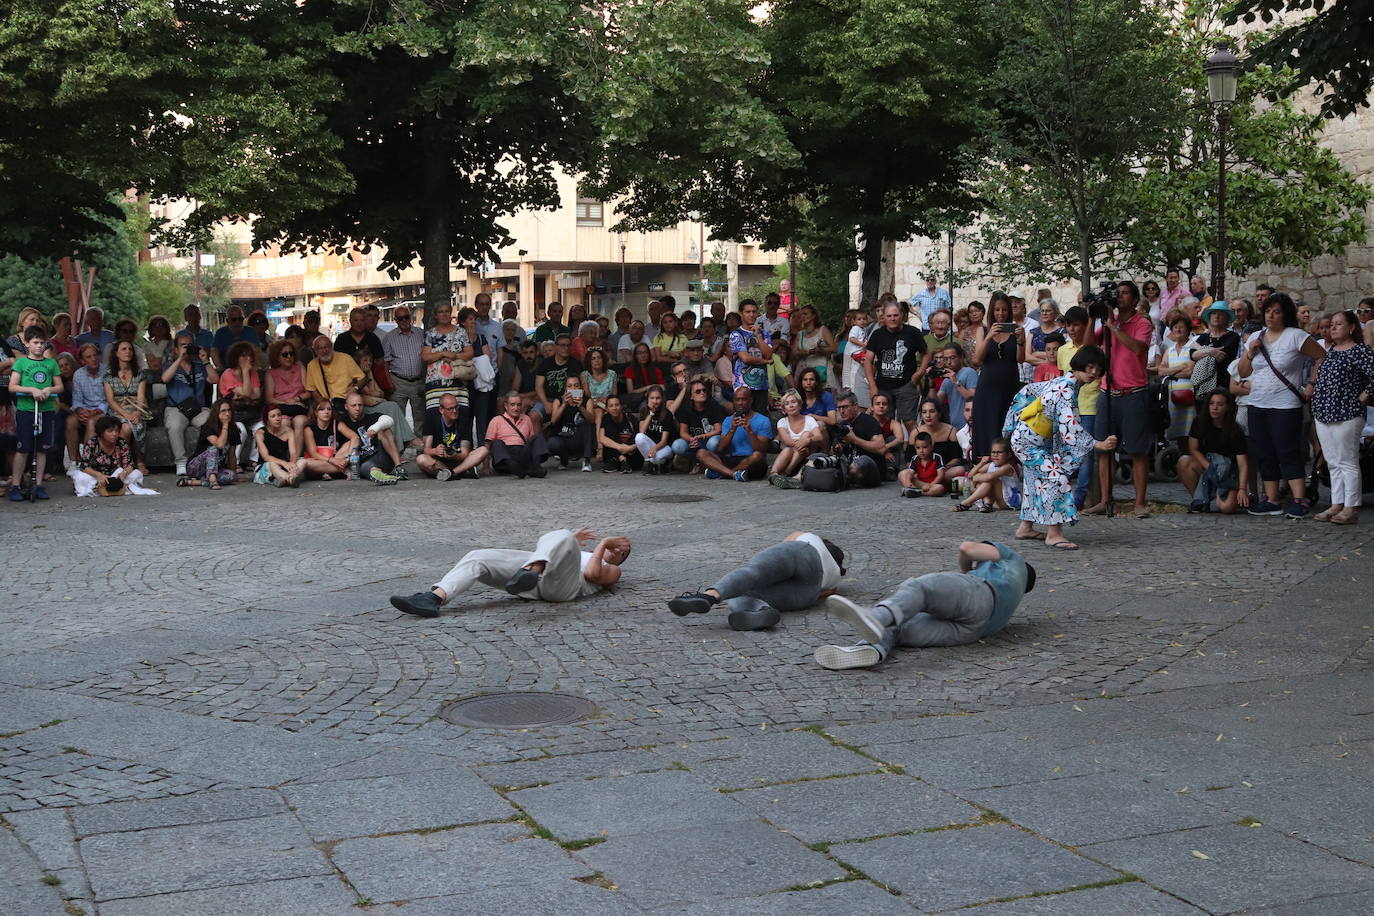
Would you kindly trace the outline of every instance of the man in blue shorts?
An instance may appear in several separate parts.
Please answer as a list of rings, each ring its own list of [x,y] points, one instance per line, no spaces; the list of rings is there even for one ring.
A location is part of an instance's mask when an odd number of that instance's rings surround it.
[[[819,664],[832,670],[877,666],[898,646],[917,648],[967,645],[1004,628],[1023,596],[1034,588],[1036,572],[1017,552],[1004,545],[991,542],[964,541],[959,547],[960,573],[934,573],[905,580],[891,596],[867,609],[836,595],[827,598],[827,608],[832,615],[851,624],[866,641],[853,646],[821,645],[813,655]]]

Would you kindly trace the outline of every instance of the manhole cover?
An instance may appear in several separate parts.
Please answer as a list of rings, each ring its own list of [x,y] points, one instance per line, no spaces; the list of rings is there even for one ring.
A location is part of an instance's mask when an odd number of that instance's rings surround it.
[[[445,704],[439,711],[439,717],[452,724],[468,727],[503,728],[518,728],[570,724],[595,713],[598,707],[590,700],[577,696],[547,692],[501,692],[466,698]]]
[[[703,495],[693,494],[654,494],[641,497],[642,501],[657,503],[687,503],[710,500],[712,497]]]

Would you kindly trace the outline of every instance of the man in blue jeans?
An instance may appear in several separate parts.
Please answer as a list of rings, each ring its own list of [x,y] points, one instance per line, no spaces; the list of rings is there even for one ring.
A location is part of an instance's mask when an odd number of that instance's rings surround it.
[[[919,648],[965,645],[997,632],[1005,626],[1024,595],[1034,588],[1036,571],[1012,548],[992,542],[965,541],[959,547],[960,573],[934,573],[905,580],[892,595],[870,608],[864,608],[836,595],[827,598],[827,608],[832,615],[851,624],[866,641],[852,646],[825,645],[818,648],[813,656],[822,667],[835,670],[875,666],[887,658],[895,646]]]
[[[678,616],[707,613],[714,605],[724,602],[730,609],[728,624],[737,631],[758,630],[776,625],[780,620],[780,612],[804,610],[812,606],[822,597],[833,594],[844,571],[844,553],[841,548],[814,533],[795,531],[783,541],[759,552],[743,567],[728,573],[713,585],[697,593],[685,593],[669,601],[669,608]]]

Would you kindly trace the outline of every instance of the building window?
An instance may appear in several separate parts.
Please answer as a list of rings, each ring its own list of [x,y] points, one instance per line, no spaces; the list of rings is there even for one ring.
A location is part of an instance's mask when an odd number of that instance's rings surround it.
[[[603,203],[590,197],[579,194],[576,203],[576,225],[582,227],[603,227]]]

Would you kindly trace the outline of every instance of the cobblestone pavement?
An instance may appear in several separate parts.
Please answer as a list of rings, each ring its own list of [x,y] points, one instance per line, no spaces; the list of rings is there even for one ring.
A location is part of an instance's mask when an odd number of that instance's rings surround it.
[[[1374,623],[1369,612],[1368,528],[1186,515],[1167,505],[1149,519],[1087,520],[1073,531],[1080,552],[1026,546],[1041,583],[1004,632],[972,647],[901,654],[873,671],[826,672],[810,660],[816,645],[852,638],[819,610],[787,615],[773,632],[734,633],[719,613],[681,620],[666,611],[665,598],[709,583],[739,559],[799,528],[822,531],[851,554],[842,593],[872,602],[906,576],[953,568],[961,539],[1010,538],[1010,515],[950,514],[947,500],[897,500],[894,487],[833,497],[691,478],[608,477],[565,472],[542,481],[412,482],[385,489],[343,482],[284,492],[240,485],[218,493],[171,491],[156,499],[73,501],[3,509],[6,569],[0,628],[0,899],[6,914],[668,913],[939,913],[970,906],[981,915],[1374,912],[1374,803],[1367,801],[1374,744]],[[635,539],[623,585],[588,601],[553,607],[478,588],[428,622],[395,613],[386,596],[423,589],[473,546],[529,546],[544,528],[584,524]],[[501,690],[562,692],[594,701],[597,714],[570,725],[524,729],[464,728],[437,717],[445,702]],[[698,502],[655,503],[660,496],[706,496]]]

